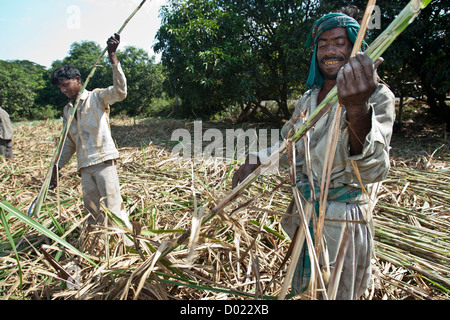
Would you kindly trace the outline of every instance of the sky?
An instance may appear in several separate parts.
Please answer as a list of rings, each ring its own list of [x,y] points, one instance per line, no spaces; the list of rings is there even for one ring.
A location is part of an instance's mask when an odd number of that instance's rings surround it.
[[[61,60],[67,56],[71,46],[74,42],[93,41],[105,49],[107,39],[118,30],[142,0],[0,0],[0,60],[28,60],[49,68],[54,60]],[[152,47],[155,42],[154,38],[161,22],[159,15],[160,7],[166,4],[168,0],[147,0],[146,2],[121,33],[121,43],[119,50],[126,46],[133,46],[147,50],[150,56],[154,56],[158,62],[160,57],[152,51]]]

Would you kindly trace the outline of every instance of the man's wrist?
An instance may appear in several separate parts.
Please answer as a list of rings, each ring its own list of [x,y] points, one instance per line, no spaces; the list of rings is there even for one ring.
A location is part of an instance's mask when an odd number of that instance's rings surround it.
[[[363,117],[364,118],[370,115],[371,111],[370,105],[367,101],[367,103],[361,105],[357,105],[345,106],[348,119],[349,118],[359,118]]]

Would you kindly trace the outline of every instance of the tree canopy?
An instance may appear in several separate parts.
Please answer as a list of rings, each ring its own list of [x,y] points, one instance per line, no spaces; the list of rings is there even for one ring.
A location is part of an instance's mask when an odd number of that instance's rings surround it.
[[[380,69],[397,97],[414,97],[425,101],[429,107],[432,114],[447,124],[447,131],[450,132],[450,107],[447,103],[447,96],[450,89],[450,82],[449,41],[448,32],[450,28],[450,9],[446,1],[435,0],[430,3],[396,41],[395,48],[387,51],[384,57],[385,61]],[[391,2],[387,3],[386,13],[384,14],[383,25],[390,21],[408,1],[402,0],[395,6]]]

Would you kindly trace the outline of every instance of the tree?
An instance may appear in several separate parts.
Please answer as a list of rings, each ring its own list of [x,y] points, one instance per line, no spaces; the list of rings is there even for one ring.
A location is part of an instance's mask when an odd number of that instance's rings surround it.
[[[162,71],[161,65],[155,64],[154,58],[150,58],[146,51],[129,45],[124,51],[118,51],[118,57],[127,78],[128,96],[123,102],[117,103],[114,107],[114,114],[127,114],[133,116],[140,114],[152,114],[152,101],[157,98],[161,97],[163,93],[163,85],[164,77]]]
[[[278,0],[264,1],[257,0],[241,1],[221,1],[224,8],[233,12],[244,19],[244,39],[248,44],[255,66],[252,67],[252,75],[257,82],[256,95],[258,104],[256,106],[270,117],[269,111],[260,105],[261,100],[275,100],[279,106],[276,115],[287,119],[290,115],[287,102],[291,96],[299,93],[304,89],[304,85],[309,69],[311,50],[303,46],[308,35],[310,24],[309,19],[317,11],[317,1]]]
[[[343,7],[353,5],[359,10],[354,18],[361,19],[368,1],[358,0],[350,1],[340,0],[307,1],[293,0],[251,0],[247,1],[221,0],[173,0],[162,12],[163,23],[157,35],[156,50],[162,53],[162,61],[167,70],[172,90],[182,98],[184,114],[211,115],[230,105],[241,105],[243,117],[251,117],[258,109],[271,118],[287,118],[289,114],[287,107],[287,99],[304,90],[304,82],[307,77],[312,50],[302,47],[313,22],[325,13],[341,11]],[[447,130],[450,130],[450,110],[447,97],[449,89],[449,68],[448,51],[449,9],[442,0],[433,0],[384,54],[385,62],[379,67],[379,73],[398,97],[410,96],[425,100],[430,107],[430,112],[447,122]],[[368,31],[366,40],[369,44],[380,34],[410,0],[378,2],[381,26]],[[279,108],[271,113],[260,105],[261,100],[276,100]]]
[[[417,19],[405,33],[404,37],[400,38],[398,45],[400,50],[394,51],[390,51],[386,58],[394,60],[396,59],[402,61],[404,69],[408,68],[413,76],[403,81],[415,81],[420,90],[419,94],[425,97],[426,103],[430,108],[430,112],[438,119],[446,123],[447,128],[447,132],[450,132],[450,107],[447,103],[447,94],[450,88],[450,80],[449,72],[450,66],[448,52],[449,44],[448,31],[450,28],[450,10],[447,3],[443,1],[437,0],[430,3],[428,7],[424,9]],[[397,51],[407,52],[408,54],[401,54]]]
[[[450,10],[445,0],[433,0],[419,15],[413,23],[397,38],[395,42],[383,55],[384,61],[379,68],[379,73],[401,102],[404,97],[413,97],[420,100],[424,100],[430,108],[430,113],[447,124],[447,129],[450,133],[450,107],[447,103],[447,94],[450,88],[449,75],[450,65],[448,55],[449,42],[448,31],[450,27]],[[378,2],[381,24],[381,28],[370,30],[366,36],[369,43],[377,37],[406,5],[411,0],[400,0],[398,1],[390,1]],[[334,10],[348,4],[348,1],[336,0],[330,1],[321,1],[321,11]],[[350,2],[364,12],[367,1],[357,0]],[[401,104],[396,118],[402,121]]]
[[[162,52],[162,61],[169,75],[168,81],[175,94],[179,96],[183,102],[183,115],[210,115],[225,107],[228,99],[237,100],[234,96],[235,90],[226,90],[230,83],[241,83],[240,79],[236,79],[238,74],[245,67],[245,50],[236,38],[236,34],[234,28],[231,33],[226,26],[232,26],[239,31],[240,22],[219,8],[216,1],[195,0],[191,1],[173,2],[171,9],[165,7],[163,11],[163,24],[156,35],[159,42],[155,46],[155,50]],[[233,50],[236,54],[232,56]]]
[[[39,118],[39,108],[35,104],[38,97],[38,92],[44,88],[44,82],[45,69],[44,67],[29,61],[0,61],[0,106],[6,110],[12,119],[18,119],[27,118],[32,119]]]

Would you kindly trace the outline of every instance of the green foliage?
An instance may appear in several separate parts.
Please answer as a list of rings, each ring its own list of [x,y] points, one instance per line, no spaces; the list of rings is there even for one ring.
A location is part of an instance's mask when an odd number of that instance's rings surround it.
[[[35,102],[38,97],[39,92],[43,89],[44,81],[45,68],[29,61],[14,61],[10,62],[4,61],[0,61],[0,106],[7,111],[12,119],[32,118],[35,113]]]
[[[210,114],[225,106],[227,102],[227,95],[221,95],[225,90],[226,83],[233,81],[235,72],[244,66],[243,55],[239,53],[245,51],[244,49],[239,50],[240,45],[238,41],[235,42],[238,55],[231,59],[229,43],[233,41],[233,34],[227,35],[226,25],[238,25],[237,20],[234,24],[227,13],[219,11],[216,5],[211,1],[191,1],[177,4],[176,10],[170,11],[167,6],[163,12],[163,18],[166,22],[160,29],[157,36],[159,42],[155,46],[155,50],[164,51],[162,59],[169,75],[168,85],[173,95],[178,95],[183,102],[184,115],[200,114]],[[230,89],[229,94],[234,92]]]
[[[69,51],[69,55],[62,60],[53,61],[51,71],[52,71],[64,65],[71,65],[77,68],[80,72],[83,80],[85,80],[96,62],[98,57],[102,52],[103,48],[98,44],[92,41],[83,41],[79,43],[73,43]],[[98,67],[95,73],[95,76],[91,78],[86,89],[91,91],[95,88],[102,88],[110,86],[112,80],[106,77],[107,73],[106,67],[107,61],[105,58],[100,67]]]
[[[447,123],[447,130],[450,131],[450,108],[446,102],[449,89],[449,70],[450,65],[448,55],[448,31],[450,27],[450,10],[445,1],[434,0],[427,6],[396,42],[395,49],[388,50],[384,56],[385,61],[380,68],[380,70],[396,95],[406,97],[410,96],[421,99],[425,99],[430,108],[431,113],[436,116],[439,120]],[[390,21],[408,1],[399,1],[394,4],[390,2],[383,4],[382,14],[383,12],[382,29],[386,21]]]
[[[163,84],[164,78],[161,65],[154,63],[154,58],[150,58],[148,54],[145,50],[134,47],[126,47],[123,52],[118,52],[118,57],[127,78],[128,94],[127,98],[122,102],[115,104],[113,108],[113,114],[125,114],[133,116],[144,114],[149,115],[155,112],[153,104],[156,100],[162,96],[163,92]],[[112,73],[108,78],[112,79]]]
[[[43,235],[49,238],[68,249],[82,257],[92,264],[94,266],[96,266],[96,263],[69,243],[64,239],[60,237],[37,221],[25,214],[24,214],[14,207],[9,203],[5,201],[0,201],[1,220],[1,224],[6,231],[8,227],[8,217],[14,217],[20,220],[28,226],[36,230]],[[11,243],[14,243],[14,240],[9,232],[6,233]],[[7,212],[8,216],[5,216]],[[17,258],[17,252],[16,255]]]
[[[361,19],[368,1],[358,0],[350,1],[338,0],[310,1],[290,0],[250,1],[210,0],[173,0],[162,12],[162,25],[157,35],[156,50],[162,53],[162,62],[167,69],[170,94],[181,97],[182,105],[179,115],[210,116],[232,106],[240,106],[242,116],[254,115],[257,109],[269,116],[288,117],[287,100],[304,91],[303,85],[308,73],[311,51],[303,46],[313,21],[326,13],[340,11],[348,5],[353,5],[360,11],[354,18]],[[385,61],[378,70],[397,96],[427,97],[427,101],[434,110],[438,110],[443,115],[447,114],[446,94],[449,90],[448,51],[449,10],[442,0],[435,0],[421,13],[417,19],[384,55]],[[367,42],[374,40],[399,13],[409,1],[379,2],[381,28],[368,30]],[[262,100],[275,100],[280,108],[273,115],[257,104]]]
[[[86,41],[72,44],[68,56],[61,60],[54,61],[51,68],[47,70],[42,66],[29,61],[0,61],[0,104],[9,114],[13,121],[25,119],[47,119],[61,116],[63,107],[67,104],[67,97],[63,95],[57,87],[51,84],[51,78],[52,72],[61,66],[67,64],[72,65],[79,69],[83,79],[88,76],[102,49],[99,45],[91,41]],[[143,113],[147,115],[154,115],[158,112],[162,112],[167,105],[162,101],[164,76],[161,64],[156,64],[154,58],[150,58],[145,50],[130,46],[117,53],[128,81],[128,96],[123,102],[115,104],[112,109],[112,115],[121,114],[134,116]],[[88,85],[87,90],[91,90],[95,88],[106,88],[112,85],[112,71],[107,56],[99,67]]]

